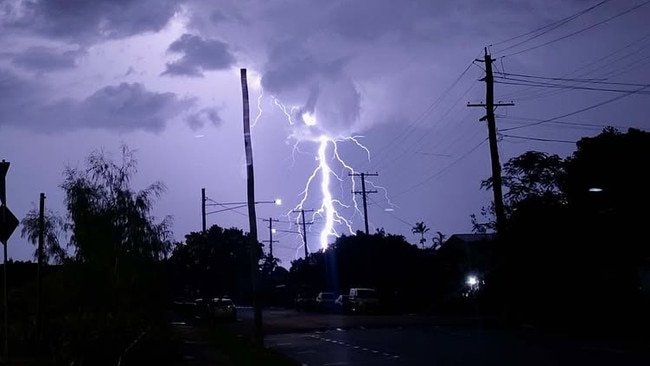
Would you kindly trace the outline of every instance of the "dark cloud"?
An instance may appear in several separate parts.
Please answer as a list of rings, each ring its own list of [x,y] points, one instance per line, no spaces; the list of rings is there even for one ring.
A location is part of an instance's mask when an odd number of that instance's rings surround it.
[[[11,61],[13,65],[27,70],[39,72],[49,72],[73,68],[77,66],[77,61],[85,52],[81,50],[69,51],[60,52],[53,48],[43,47],[32,47],[21,53],[14,55]]]
[[[0,125],[11,125],[20,124],[22,119],[21,116],[32,111],[34,106],[41,97],[43,93],[36,83],[30,80],[22,78],[11,72],[5,69],[0,68]]]
[[[343,67],[345,63],[343,59],[337,59],[329,60],[314,54],[305,48],[299,41],[296,40],[292,41],[286,41],[276,45],[270,52],[263,73],[262,84],[265,90],[268,90],[273,93],[281,93],[287,90],[297,88],[301,88],[312,83],[320,78],[324,78],[328,79],[340,77]]]
[[[3,7],[3,11],[6,15],[5,20],[0,23],[9,28],[18,29],[36,33],[45,37],[63,39],[83,43],[93,42],[98,39],[110,39],[126,37],[144,32],[161,30],[175,13],[180,9],[180,0],[51,0],[14,1],[8,0]]]
[[[204,108],[197,112],[189,114],[186,121],[191,129],[195,131],[207,125],[217,126],[221,124],[222,120],[219,114],[219,110],[216,108]]]
[[[99,90],[79,104],[76,109],[80,116],[85,117],[85,121],[80,121],[83,127],[96,127],[126,131],[140,129],[156,132],[162,131],[167,121],[181,112],[193,103],[189,100],[181,100],[175,93],[162,93],[147,91],[141,83],[122,83],[116,86],[108,86]]]
[[[63,131],[84,128],[98,128],[122,132],[140,130],[155,132],[161,132],[169,120],[181,114],[194,105],[195,100],[179,98],[175,93],[163,93],[148,91],[141,83],[122,83],[118,85],[104,87],[81,101],[70,99],[59,99],[53,102],[48,102],[48,96],[45,90],[33,81],[19,77],[8,71],[0,69],[0,121],[0,125],[10,125],[45,132]]]
[[[228,69],[234,62],[235,58],[230,52],[227,44],[215,39],[211,39],[189,34],[184,34],[169,46],[168,52],[184,54],[179,60],[167,64],[167,68],[162,75],[203,76],[203,71]]]

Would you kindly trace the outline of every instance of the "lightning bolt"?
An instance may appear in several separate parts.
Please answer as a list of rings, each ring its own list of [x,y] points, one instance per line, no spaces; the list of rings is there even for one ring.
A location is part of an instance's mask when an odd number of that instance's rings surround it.
[[[339,237],[343,231],[354,235],[352,220],[345,217],[340,213],[342,209],[354,209],[353,219],[356,215],[363,216],[354,192],[356,188],[355,177],[355,169],[343,159],[339,151],[339,143],[350,142],[363,150],[369,162],[370,158],[370,150],[358,140],[364,136],[353,136],[333,137],[323,133],[314,138],[314,126],[318,126],[318,121],[313,113],[307,112],[300,114],[301,108],[296,106],[288,107],[277,98],[272,96],[273,102],[285,116],[289,124],[299,127],[291,136],[296,140],[293,146],[294,163],[296,152],[301,152],[299,148],[300,144],[306,141],[316,143],[318,147],[315,159],[318,163],[309,176],[302,191],[299,195],[299,201],[293,209],[287,213],[287,217],[291,217],[303,239],[303,246],[306,233],[302,228],[300,213],[307,211],[306,206],[314,191],[318,190],[320,194],[319,204],[311,216],[311,223],[320,218],[324,222],[319,234],[320,249],[326,249],[329,245],[329,240],[333,237]],[[350,204],[346,204],[344,200],[335,197],[332,193],[332,177],[339,181],[342,187],[346,179],[342,177],[344,173],[348,173],[348,181],[352,188],[351,193]],[[337,174],[333,167],[333,162],[337,166],[336,171],[340,168],[341,174]],[[374,185],[376,187],[382,189],[387,197],[387,191],[382,187]],[[318,188],[315,187],[317,180],[320,184]]]
[[[257,99],[257,105],[258,113],[256,117],[253,122],[252,127],[255,127],[258,122],[262,116],[263,110],[261,104],[264,94],[264,89],[262,88],[260,88],[260,93]]]

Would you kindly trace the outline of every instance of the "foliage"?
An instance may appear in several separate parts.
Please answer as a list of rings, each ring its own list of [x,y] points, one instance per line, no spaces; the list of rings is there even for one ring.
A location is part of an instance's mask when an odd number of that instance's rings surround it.
[[[599,329],[607,329],[611,326],[639,324],[642,319],[639,287],[638,266],[643,265],[650,252],[643,230],[646,219],[637,213],[647,209],[650,199],[647,187],[650,182],[642,167],[650,166],[650,133],[632,129],[623,134],[612,128],[606,128],[598,136],[580,139],[576,151],[566,159],[538,152],[529,152],[510,160],[504,167],[504,184],[506,188],[507,222],[498,247],[498,262],[488,281],[488,292],[495,308],[510,309],[509,314],[518,320],[545,325],[575,326],[580,328],[596,330],[590,326],[596,318]],[[494,210],[485,207],[483,211],[488,217]],[[480,229],[482,224],[473,216],[473,222]],[[491,187],[491,181],[486,179],[482,187]]]
[[[44,236],[43,259],[45,263],[55,263],[59,264],[64,262],[67,258],[67,252],[60,242],[59,237],[67,231],[67,226],[65,220],[55,212],[48,210],[44,214]],[[21,233],[21,238],[27,238],[30,243],[36,246],[38,245],[39,231],[39,211],[36,209],[31,209],[21,221],[22,226]],[[38,246],[34,252],[34,258],[38,260]]]
[[[200,297],[228,295],[237,300],[250,300],[250,292],[251,280],[250,267],[249,236],[241,230],[236,228],[224,229],[215,224],[205,232],[191,232],[185,236],[185,243],[178,245],[175,249],[170,259],[170,265],[176,285],[175,292],[180,295]],[[259,242],[253,254],[258,259],[262,254],[262,247]]]
[[[420,234],[421,236],[419,243],[424,248],[426,241],[425,237],[424,239],[424,234],[430,230],[424,223],[425,222],[417,222],[416,224],[411,230],[413,234]]]
[[[128,147],[122,146],[122,160],[120,164],[113,161],[102,152],[92,152],[87,160],[88,169],[67,168],[64,173],[65,178],[62,187],[65,193],[65,202],[70,222],[71,244],[74,248],[76,259],[85,262],[93,262],[97,261],[112,265],[120,256],[131,256],[161,260],[171,249],[170,217],[165,218],[161,223],[155,223],[150,214],[154,200],[164,194],[165,188],[161,182],[155,182],[139,192],[133,191],[130,186],[132,177],[138,171],[133,152]]]
[[[169,217],[157,223],[151,213],[154,201],[165,191],[162,183],[155,183],[140,191],[131,189],[131,181],[137,170],[133,152],[123,146],[121,160],[118,164],[102,152],[92,152],[87,160],[85,168],[67,168],[64,172],[64,180],[61,186],[65,193],[66,221],[49,212],[46,218],[46,252],[49,258],[62,263],[56,270],[49,271],[44,279],[43,294],[45,300],[43,349],[47,350],[51,362],[69,364],[114,364],[132,340],[144,331],[164,324],[166,298],[164,273],[161,260],[165,259],[171,247]],[[33,242],[38,238],[38,214],[32,210],[23,221],[23,235]],[[66,260],[58,238],[64,228],[70,235],[69,247],[75,255]]]

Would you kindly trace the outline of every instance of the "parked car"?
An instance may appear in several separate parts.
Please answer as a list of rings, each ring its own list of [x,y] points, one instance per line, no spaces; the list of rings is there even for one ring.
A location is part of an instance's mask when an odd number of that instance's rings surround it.
[[[380,308],[380,304],[379,297],[376,290],[371,288],[351,288],[349,292],[349,298],[350,308],[351,312],[356,313],[374,313],[379,312]]]
[[[334,303],[336,312],[342,314],[346,314],[350,312],[350,308],[349,295],[344,295],[342,294],[337,297]]]
[[[316,296],[315,301],[316,309],[319,311],[329,312],[335,310],[335,305],[334,303],[336,299],[335,293],[331,292],[321,292]]]
[[[212,321],[237,321],[237,309],[234,303],[230,298],[224,297],[219,298],[213,298],[210,302],[208,306],[209,315]]]
[[[311,296],[308,294],[299,294],[295,299],[294,304],[295,302],[295,307],[297,311],[311,311],[315,310],[316,306],[316,304],[315,297]]]

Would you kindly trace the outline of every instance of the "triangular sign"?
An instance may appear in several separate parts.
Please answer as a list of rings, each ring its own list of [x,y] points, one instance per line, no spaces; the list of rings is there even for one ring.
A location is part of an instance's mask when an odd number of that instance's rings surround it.
[[[6,243],[9,238],[17,227],[19,223],[19,221],[15,216],[5,205],[0,205],[0,242]]]

